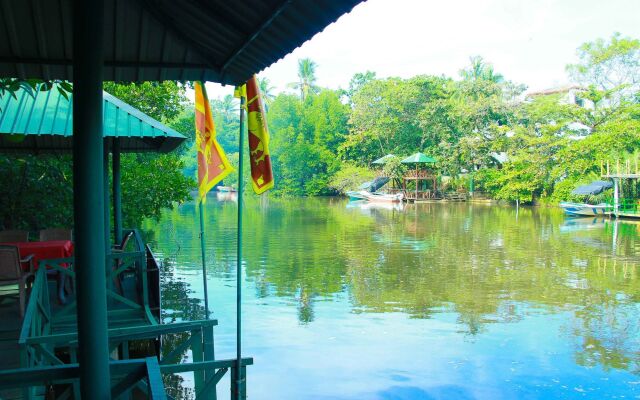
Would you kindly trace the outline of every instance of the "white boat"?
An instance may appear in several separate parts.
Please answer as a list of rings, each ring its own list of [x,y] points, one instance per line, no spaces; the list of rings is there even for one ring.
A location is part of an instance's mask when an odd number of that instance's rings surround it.
[[[362,195],[360,191],[347,191],[346,193],[349,197],[350,201],[355,201],[366,200],[366,198]]]
[[[605,203],[602,203],[595,205],[583,203],[561,202],[560,206],[566,213],[570,215],[581,216],[599,216],[606,215],[613,211],[613,206]]]
[[[373,193],[366,191],[360,191],[359,193],[362,197],[371,202],[379,202],[394,203],[401,202],[405,196],[401,193],[393,194],[389,194]]]
[[[218,192],[224,193],[237,192],[237,191],[234,187],[230,186],[218,186],[217,189]]]

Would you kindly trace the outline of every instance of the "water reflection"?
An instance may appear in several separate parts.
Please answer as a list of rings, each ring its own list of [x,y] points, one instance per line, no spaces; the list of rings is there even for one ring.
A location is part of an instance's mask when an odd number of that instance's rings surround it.
[[[258,360],[250,372],[251,398],[412,398],[442,398],[443,393],[457,393],[463,398],[576,396],[584,393],[597,398],[619,395],[637,395],[640,354],[638,262],[640,225],[600,219],[566,219],[558,210],[515,208],[462,204],[422,204],[393,207],[349,204],[335,199],[273,199],[247,200],[245,243],[247,347]],[[236,203],[208,201],[206,214],[210,293],[220,325],[217,346],[232,355]],[[170,280],[191,284],[187,287],[165,282],[165,292],[180,292],[179,297],[202,298],[196,208],[190,204],[167,213],[159,223],[149,222],[147,228],[154,231],[156,250],[172,259]],[[169,315],[197,313],[197,301],[171,303],[171,294],[162,303]],[[342,382],[348,375],[350,382],[328,387],[321,382]],[[402,366],[407,374],[393,373]],[[407,376],[406,381],[392,377]]]

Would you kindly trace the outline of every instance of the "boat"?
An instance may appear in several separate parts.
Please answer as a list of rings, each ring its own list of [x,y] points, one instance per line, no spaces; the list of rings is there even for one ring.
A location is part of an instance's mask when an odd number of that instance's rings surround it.
[[[218,192],[226,193],[229,192],[237,192],[237,190],[231,186],[218,186],[217,189]]]
[[[366,191],[360,191],[359,194],[367,200],[373,202],[389,202],[391,203],[402,202],[404,196],[402,193],[392,194],[373,193]]]
[[[359,192],[361,191],[347,191],[346,193],[349,197],[350,201],[355,201],[366,200],[366,198]]]
[[[560,206],[567,214],[575,216],[596,216],[607,215],[613,211],[613,206],[609,204],[605,203],[600,203],[595,205],[584,203],[565,202],[561,202]]]
[[[601,203],[595,204],[571,202],[561,202],[560,207],[564,210],[566,214],[573,216],[593,216],[606,215],[613,211],[613,206],[606,203]],[[613,187],[612,183],[608,181],[595,181],[587,185],[580,186],[571,192],[573,195],[582,196],[588,199],[591,196],[596,196],[604,191]]]

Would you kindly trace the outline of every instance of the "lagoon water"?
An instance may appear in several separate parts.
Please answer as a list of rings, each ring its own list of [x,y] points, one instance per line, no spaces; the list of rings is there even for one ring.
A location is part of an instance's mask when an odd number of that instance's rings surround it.
[[[250,199],[246,201],[244,276],[244,355],[253,356],[256,364],[248,368],[248,399],[382,399],[459,399],[640,398],[640,224],[604,219],[568,219],[558,210],[461,204],[425,204],[396,206],[354,205],[340,199]],[[144,225],[158,258],[163,260],[163,311],[165,320],[201,317],[203,297],[197,207],[188,203]],[[206,204],[206,245],[210,304],[219,325],[216,329],[216,358],[235,357],[236,203],[212,198]],[[228,396],[228,375],[218,391],[222,399]],[[181,394],[187,393],[191,378],[184,374]]]

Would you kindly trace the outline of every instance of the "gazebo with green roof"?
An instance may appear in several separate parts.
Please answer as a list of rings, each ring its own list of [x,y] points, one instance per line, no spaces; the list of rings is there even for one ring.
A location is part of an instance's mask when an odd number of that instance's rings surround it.
[[[384,165],[391,159],[396,157],[396,156],[392,154],[388,154],[384,156],[378,159],[377,159],[370,164],[374,165]]]
[[[420,152],[418,152],[400,161],[402,164],[415,166],[415,169],[409,169],[403,177],[403,190],[405,197],[408,201],[413,201],[434,199],[438,198],[437,176],[432,168],[427,168],[427,166],[432,166],[438,163],[436,159]],[[409,186],[414,186],[414,190],[408,190]]]

